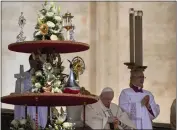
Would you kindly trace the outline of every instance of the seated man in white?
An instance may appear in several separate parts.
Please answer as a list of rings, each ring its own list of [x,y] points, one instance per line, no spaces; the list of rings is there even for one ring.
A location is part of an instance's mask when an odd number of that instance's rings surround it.
[[[31,75],[34,71],[35,70],[41,65],[39,64],[33,59],[32,55],[30,55],[29,60],[30,68],[27,72],[26,75],[26,77],[23,82],[24,86],[24,91],[21,93],[30,92],[31,92],[32,86],[31,79]],[[43,127],[44,128],[45,128],[47,121],[47,116],[48,114],[47,107],[38,107],[38,120],[39,126]],[[17,119],[25,118],[25,108],[24,106],[20,106],[16,105],[15,107],[14,114],[14,118]],[[36,118],[36,109],[35,105],[34,107],[32,106],[28,106],[27,109],[27,113],[31,118],[35,120]],[[17,86],[20,83],[16,83]]]
[[[85,113],[86,114],[85,117],[86,124],[93,129],[113,129],[117,128],[122,129],[136,129],[136,127],[129,118],[127,114],[121,110],[119,106],[111,102],[114,96],[114,91],[110,88],[108,87],[103,89],[99,98],[99,100],[97,103],[91,104],[86,106]],[[83,111],[81,116],[82,122],[83,120]]]
[[[176,100],[175,98],[171,106],[170,119],[171,130],[176,130]]]
[[[152,120],[156,118],[159,115],[160,111],[159,105],[156,104],[154,98],[154,97],[151,92],[148,91],[143,89],[144,77],[143,71],[138,70],[134,70],[131,72],[130,83],[130,88],[127,88],[123,90],[122,91],[119,98],[119,105],[122,109],[124,111],[128,114],[131,119],[136,125],[137,129],[141,130],[144,129],[152,129]]]

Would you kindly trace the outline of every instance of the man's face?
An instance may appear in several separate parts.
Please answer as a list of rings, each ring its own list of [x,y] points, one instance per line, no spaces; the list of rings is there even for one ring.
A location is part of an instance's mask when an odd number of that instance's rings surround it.
[[[36,69],[40,67],[41,64],[39,58],[37,56],[36,59],[37,60],[31,59],[29,61],[31,68],[32,68]]]
[[[140,87],[142,87],[143,89],[144,79],[145,78],[143,72],[135,72],[137,73],[133,74],[132,79],[132,83],[137,86]]]
[[[100,98],[102,102],[105,107],[109,108],[114,96],[114,92],[106,92],[102,93]]]

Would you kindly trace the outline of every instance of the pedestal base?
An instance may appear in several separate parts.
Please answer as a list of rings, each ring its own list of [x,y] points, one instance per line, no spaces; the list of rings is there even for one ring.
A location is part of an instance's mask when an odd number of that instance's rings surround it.
[[[132,71],[133,70],[138,70],[143,71],[148,67],[146,66],[139,66],[134,63],[127,62],[123,64],[126,65],[128,68],[129,69]]]

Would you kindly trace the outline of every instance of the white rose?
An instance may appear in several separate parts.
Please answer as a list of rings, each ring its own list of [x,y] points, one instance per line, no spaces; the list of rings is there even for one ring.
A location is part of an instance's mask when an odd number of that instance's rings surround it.
[[[51,35],[50,38],[50,40],[58,40],[58,37],[55,35]]]
[[[39,77],[42,76],[42,72],[39,70],[40,71],[36,71],[35,74],[35,75]]]
[[[59,116],[56,121],[56,124],[59,125],[63,123],[66,119],[66,115],[62,115],[64,116]]]
[[[62,93],[62,91],[58,88],[52,88],[52,92],[55,93]]]
[[[47,23],[48,27],[52,27],[51,28],[55,27],[55,24],[53,22],[49,21]]]
[[[38,92],[38,88],[33,88],[32,91],[34,93]]]
[[[53,85],[55,88],[58,87],[60,87],[61,81],[60,80],[56,80]]]
[[[20,122],[21,125],[25,125],[27,121],[25,120],[27,119],[21,119]]]
[[[54,123],[54,128],[55,130],[59,130],[58,126],[55,124]]]
[[[41,88],[41,84],[39,83],[35,83],[35,87],[37,88]]]
[[[19,124],[18,120],[15,120],[15,119],[10,123],[14,126],[17,126]]]
[[[68,128],[72,128],[73,124],[69,122],[64,122],[63,125],[63,127],[67,129]]]
[[[58,21],[61,21],[63,19],[59,16],[54,16],[54,19]]]
[[[53,7],[52,10],[52,12],[56,14],[57,12],[57,7]]]
[[[42,20],[46,17],[43,15],[39,15],[39,19]]]
[[[47,11],[46,16],[51,17],[55,16],[54,15],[54,13],[52,12],[48,12]]]

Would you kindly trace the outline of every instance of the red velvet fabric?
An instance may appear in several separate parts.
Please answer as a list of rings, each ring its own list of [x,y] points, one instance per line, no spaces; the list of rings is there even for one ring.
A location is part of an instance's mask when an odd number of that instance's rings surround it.
[[[73,94],[77,94],[81,91],[79,90],[72,90],[68,88],[65,88],[63,92],[66,93]]]

